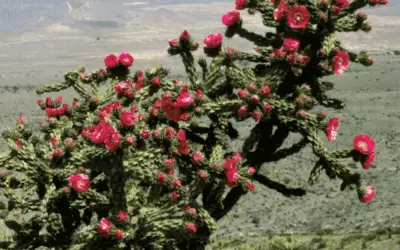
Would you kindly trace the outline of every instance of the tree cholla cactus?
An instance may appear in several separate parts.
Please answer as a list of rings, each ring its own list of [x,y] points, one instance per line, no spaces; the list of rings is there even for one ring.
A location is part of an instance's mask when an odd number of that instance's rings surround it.
[[[169,71],[162,67],[138,70],[132,75],[130,68],[135,61],[131,54],[108,55],[104,60],[106,68],[86,74],[83,67],[65,74],[65,82],[37,89],[38,94],[61,91],[72,87],[79,95],[70,105],[63,102],[62,97],[39,99],[38,104],[49,117],[40,123],[41,135],[33,135],[28,123],[22,115],[18,118],[16,129],[2,132],[11,150],[1,154],[1,190],[9,203],[1,205],[2,215],[8,228],[15,232],[13,241],[1,242],[4,249],[204,249],[219,220],[226,215],[244,194],[255,189],[254,181],[287,195],[304,196],[304,189],[289,187],[271,180],[259,173],[260,166],[280,160],[310,146],[318,159],[311,171],[309,183],[314,185],[323,170],[330,179],[338,178],[342,180],[341,190],[349,189],[356,190],[361,202],[370,202],[376,193],[372,186],[362,186],[360,174],[351,172],[343,159],[351,158],[367,170],[375,158],[375,142],[367,135],[355,135],[353,148],[329,151],[317,134],[321,131],[326,134],[328,141],[335,141],[340,122],[335,116],[326,122],[326,112],[310,112],[317,105],[338,109],[344,107],[341,102],[326,95],[334,84],[318,80],[323,76],[344,73],[351,61],[368,66],[374,62],[365,52],[353,53],[345,49],[335,37],[335,32],[370,31],[371,27],[364,13],[353,14],[356,10],[367,5],[386,4],[385,0],[355,0],[351,4],[346,0],[310,2],[303,0],[291,1],[237,0],[234,9],[223,16],[222,21],[227,27],[225,37],[237,35],[255,44],[257,53],[247,53],[222,46],[222,34],[211,34],[204,39],[204,53],[212,59],[209,66],[206,58],[199,58],[197,67],[192,52],[198,49],[199,45],[186,30],[176,39],[169,41],[168,54],[181,56],[188,78],[187,82],[167,78]],[[277,32],[260,35],[244,29],[240,11],[246,8],[250,14],[261,13],[264,26],[275,27]],[[239,151],[233,150],[231,142],[237,140],[239,133],[234,124],[248,122],[251,117],[256,123]],[[280,148],[290,133],[299,133],[303,139],[288,148]],[[257,63],[254,67],[244,68],[236,65],[242,61]]]

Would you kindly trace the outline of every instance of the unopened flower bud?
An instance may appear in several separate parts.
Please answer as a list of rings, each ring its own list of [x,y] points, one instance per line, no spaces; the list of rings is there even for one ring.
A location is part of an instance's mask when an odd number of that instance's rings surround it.
[[[191,223],[187,223],[186,225],[186,229],[188,232],[195,233],[197,230],[195,224],[190,222]]]
[[[206,172],[208,171],[202,170],[199,172],[199,177],[202,179],[207,179],[209,176],[210,175]]]
[[[245,106],[241,106],[237,111],[237,116],[240,118],[244,118],[247,114],[247,108]]]
[[[254,82],[250,82],[248,86],[247,87],[248,89],[252,91],[257,89],[257,87],[255,83]]]
[[[249,94],[247,90],[243,89],[242,89],[238,91],[237,94],[241,99],[243,99],[247,98]]]
[[[67,138],[64,140],[64,144],[66,148],[70,150],[74,148],[75,144],[75,142],[73,138]]]
[[[151,83],[152,81],[152,85],[159,86],[160,84],[160,78],[158,77],[153,77]]]
[[[194,208],[190,207],[190,208],[185,209],[186,212],[192,216],[196,216],[197,214],[197,210]]]
[[[53,152],[53,156],[56,158],[61,158],[64,154],[63,150],[59,148],[55,149]]]
[[[259,104],[260,102],[260,97],[258,95],[255,95],[251,96],[251,101],[255,104]]]
[[[247,173],[248,171],[248,174],[252,175],[256,173],[256,169],[253,167],[249,167]]]
[[[357,20],[360,22],[365,21],[367,19],[367,15],[363,12],[360,12],[356,14]]]
[[[160,183],[160,184],[165,182],[166,178],[166,174],[161,172],[159,174],[158,172],[156,178],[158,183]]]

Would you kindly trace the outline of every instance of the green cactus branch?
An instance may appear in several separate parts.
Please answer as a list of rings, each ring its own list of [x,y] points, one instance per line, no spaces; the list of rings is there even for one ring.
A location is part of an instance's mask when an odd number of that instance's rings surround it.
[[[343,8],[310,1],[287,2],[284,7],[279,1],[244,0],[235,2],[235,10],[223,15],[221,21],[227,27],[226,37],[237,35],[255,45],[257,55],[223,46],[222,33],[211,34],[204,39],[204,53],[212,59],[210,65],[203,56],[196,60],[192,54],[199,46],[186,29],[179,37],[169,41],[168,53],[172,56],[180,55],[189,81],[180,81],[169,76],[169,69],[162,67],[149,67],[144,70],[131,71],[134,59],[130,53],[110,54],[104,58],[105,68],[86,73],[84,67],[66,73],[64,82],[37,88],[37,95],[74,88],[79,96],[73,100],[72,105],[65,103],[60,96],[38,100],[39,107],[48,116],[40,122],[40,128],[37,135],[21,113],[14,128],[2,132],[10,150],[0,154],[0,193],[8,203],[0,203],[0,214],[8,228],[14,231],[12,240],[0,243],[9,250],[24,249],[66,249],[81,250],[113,249],[117,250],[138,249],[205,249],[217,227],[217,223],[233,209],[244,195],[255,190],[254,181],[285,196],[304,196],[305,189],[290,187],[267,176],[262,172],[272,164],[293,155],[309,145],[318,159],[310,165],[309,185],[315,184],[323,171],[331,179],[341,178],[340,190],[356,190],[359,201],[368,204],[376,193],[372,186],[362,186],[361,174],[350,171],[344,159],[359,163],[367,170],[375,159],[375,141],[363,133],[354,137],[352,148],[329,151],[318,134],[323,132],[329,141],[335,141],[340,126],[337,116],[325,121],[326,113],[312,111],[317,106],[340,109],[345,105],[342,101],[329,97],[326,92],[333,89],[335,83],[320,81],[321,77],[344,74],[350,62],[370,66],[374,61],[366,52],[354,53],[344,49],[333,33],[340,32],[370,31],[371,27],[365,21],[365,14],[354,14],[355,10],[365,6],[366,2],[357,0]],[[264,26],[275,27],[275,31],[260,35],[242,27],[245,23],[239,11],[244,9],[251,15],[260,11]],[[232,143],[241,141],[240,128],[254,122],[238,153]],[[303,138],[288,147],[281,147],[291,134],[300,134]],[[242,67],[240,62],[252,62],[255,66]],[[99,89],[106,84],[105,94]]]
[[[250,41],[254,43],[255,46],[266,47],[267,47],[271,46],[276,38],[276,35],[272,33],[266,33],[266,37],[260,35],[253,32],[251,32],[247,30],[242,27],[241,27],[236,31],[239,36]]]
[[[185,69],[191,83],[192,84],[195,86],[199,85],[198,84],[198,72],[197,72],[195,63],[194,58],[191,52],[189,51],[184,51],[180,53],[180,54],[183,63],[185,67]]]

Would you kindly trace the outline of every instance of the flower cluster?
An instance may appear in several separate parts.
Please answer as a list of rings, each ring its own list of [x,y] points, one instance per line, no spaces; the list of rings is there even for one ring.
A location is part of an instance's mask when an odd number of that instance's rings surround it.
[[[256,122],[259,122],[261,118],[263,113],[271,112],[273,108],[272,105],[267,102],[270,95],[272,91],[270,87],[268,86],[259,87],[255,85],[256,84],[252,82],[248,84],[247,88],[239,89],[237,92],[237,96],[242,100],[243,100],[246,105],[243,105],[238,108],[236,112],[238,117],[241,119],[245,119],[251,115]]]
[[[71,107],[70,105],[65,103],[63,105],[62,101],[63,101],[61,96],[57,96],[57,97],[53,99],[49,97],[44,100],[42,99],[38,99],[37,103],[41,108],[45,110],[46,114],[50,117],[58,117],[71,114]],[[73,106],[75,106],[74,103]]]
[[[117,56],[115,54],[111,54],[106,57],[105,56],[104,62],[105,66],[110,69],[116,68],[117,66],[121,65],[125,67],[129,67],[133,65],[134,59],[131,54],[127,53],[122,53]]]
[[[121,229],[117,229],[107,218],[101,218],[101,219],[98,225],[98,232],[100,236],[104,239],[105,239],[109,238],[111,234],[113,234],[116,240],[120,241],[124,239],[125,234]],[[119,223],[127,224],[128,220],[129,220],[129,216],[127,212],[123,210],[120,210],[117,216],[117,219]]]
[[[160,100],[156,103],[156,107],[160,107],[161,109],[169,120],[177,122],[178,121],[187,121],[194,115],[189,113],[191,111],[198,113],[199,109],[195,108],[196,103],[198,104],[203,98],[203,92],[201,89],[197,89],[195,93],[191,94],[188,86],[183,86],[180,91],[178,95],[174,101],[170,92],[163,93]]]
[[[354,137],[353,142],[354,149],[353,151],[354,159],[358,160],[361,162],[363,169],[368,170],[375,159],[375,141],[371,137],[367,135],[362,134]],[[329,119],[325,127],[325,133],[328,141],[335,141],[340,127],[339,120],[338,116],[333,118]],[[364,203],[370,202],[373,198],[375,194],[375,190],[373,186],[368,186],[360,189],[359,191],[360,201]]]

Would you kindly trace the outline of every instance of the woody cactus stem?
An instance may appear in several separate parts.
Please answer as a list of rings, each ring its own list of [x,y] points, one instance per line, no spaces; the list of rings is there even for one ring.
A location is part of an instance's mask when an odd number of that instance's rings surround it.
[[[126,199],[125,186],[126,180],[125,171],[123,165],[123,158],[124,160],[123,152],[118,152],[116,156],[110,160],[112,160],[109,171],[110,177],[110,190],[112,193],[112,197],[111,202],[113,205],[113,211],[110,211],[114,214],[118,214],[118,212],[122,210],[126,211],[127,209]]]

